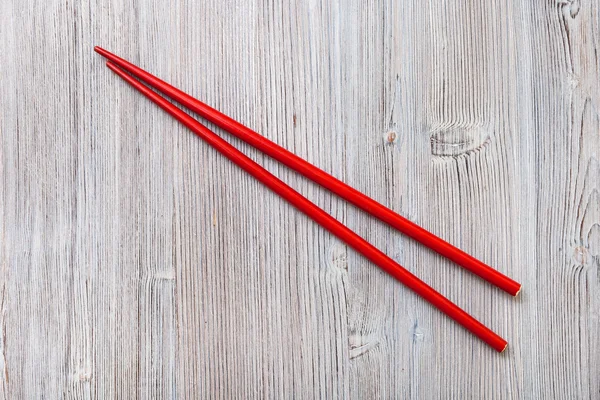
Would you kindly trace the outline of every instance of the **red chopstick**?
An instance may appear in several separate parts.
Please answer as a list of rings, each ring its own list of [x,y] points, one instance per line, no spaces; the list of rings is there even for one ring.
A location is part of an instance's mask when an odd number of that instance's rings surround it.
[[[403,233],[409,236],[479,276],[490,283],[514,296],[520,292],[521,285],[515,281],[419,226],[355,189],[238,122],[200,101],[125,60],[97,46],[95,51],[141,80],[203,117],[212,122],[292,169],[312,180]]]
[[[182,123],[209,144],[247,172],[278,194],[308,216],[408,287],[477,336],[497,351],[502,352],[507,346],[507,342],[439,293],[338,221],[255,162],[193,118],[161,96],[129,75],[110,61],[106,65],[127,82]]]

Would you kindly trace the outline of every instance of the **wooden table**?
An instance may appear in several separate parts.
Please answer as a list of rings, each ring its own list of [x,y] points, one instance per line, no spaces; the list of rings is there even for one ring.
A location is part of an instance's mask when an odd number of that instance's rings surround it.
[[[599,399],[600,393],[600,4],[596,1],[299,1],[247,0],[105,2],[4,0],[0,4],[0,388],[2,398],[223,398]],[[114,51],[210,104],[523,283],[522,295],[514,299],[220,131],[227,139],[510,341],[508,351],[499,355],[217,154],[107,70],[93,45]]]

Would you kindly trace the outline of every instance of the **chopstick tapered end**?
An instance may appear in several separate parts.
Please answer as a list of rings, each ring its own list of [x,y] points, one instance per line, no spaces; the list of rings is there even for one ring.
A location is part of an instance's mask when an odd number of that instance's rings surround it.
[[[99,46],[94,46],[94,51],[99,54],[105,57],[110,54],[107,50],[104,49]]]
[[[106,66],[114,72],[115,72],[120,75],[124,74],[124,73],[117,65],[110,61],[106,61]]]

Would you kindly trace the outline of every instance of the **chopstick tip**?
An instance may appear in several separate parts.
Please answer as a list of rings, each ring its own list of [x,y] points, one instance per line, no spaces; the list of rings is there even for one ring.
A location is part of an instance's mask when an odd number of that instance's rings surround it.
[[[119,69],[117,65],[110,61],[107,61],[106,64],[106,66],[110,69],[114,71],[118,71]]]
[[[109,53],[106,50],[99,46],[94,46],[94,51],[99,54],[103,56],[105,56]]]
[[[501,355],[507,348],[508,346],[508,343],[506,343],[506,344],[502,350],[500,352]]]

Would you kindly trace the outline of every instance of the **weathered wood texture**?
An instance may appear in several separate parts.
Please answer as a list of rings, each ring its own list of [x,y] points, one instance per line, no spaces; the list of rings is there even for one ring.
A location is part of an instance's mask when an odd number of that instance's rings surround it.
[[[239,0],[110,2],[2,0],[0,4],[0,393],[5,398],[351,398],[600,399],[600,6],[596,0],[322,1]],[[523,283],[523,294],[515,300],[224,133],[233,143],[509,340],[509,350],[500,356],[236,168],[115,77],[93,51],[94,44],[114,51],[213,105]]]

